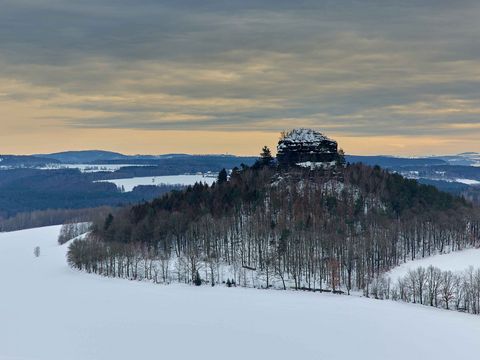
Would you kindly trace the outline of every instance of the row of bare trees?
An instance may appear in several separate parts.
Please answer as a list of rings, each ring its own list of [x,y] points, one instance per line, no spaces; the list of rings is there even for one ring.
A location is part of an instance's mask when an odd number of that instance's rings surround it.
[[[433,266],[426,267],[428,268],[420,267],[409,270],[407,274],[400,278],[393,284],[384,276],[380,276],[373,281],[371,287],[371,295],[380,299],[389,299],[420,304],[434,307],[438,307],[476,314],[480,314],[480,269],[475,269],[471,267],[462,272],[443,271]]]
[[[88,232],[91,226],[90,222],[73,222],[62,225],[58,239],[58,243],[61,245],[75,238]]]

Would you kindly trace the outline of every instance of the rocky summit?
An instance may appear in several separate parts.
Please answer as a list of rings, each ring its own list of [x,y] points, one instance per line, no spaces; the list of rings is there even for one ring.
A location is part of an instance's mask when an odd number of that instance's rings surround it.
[[[294,129],[288,132],[283,133],[277,147],[277,160],[281,166],[323,167],[335,164],[339,158],[337,142],[331,139],[319,132],[311,129],[299,128],[301,129]]]

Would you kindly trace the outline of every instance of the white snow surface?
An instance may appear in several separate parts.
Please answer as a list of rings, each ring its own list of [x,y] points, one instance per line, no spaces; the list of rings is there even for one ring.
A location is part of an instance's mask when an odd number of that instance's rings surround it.
[[[199,174],[193,175],[179,175],[159,176],[139,177],[119,179],[102,180],[98,182],[107,182],[114,183],[119,189],[123,187],[127,193],[131,191],[137,186],[144,185],[152,185],[156,186],[165,185],[182,185],[184,186],[193,185],[198,182],[205,183],[210,185],[217,180],[217,176],[210,176]]]
[[[416,359],[474,359],[478,355],[480,332],[480,317],[415,305],[355,297],[300,292],[202,286],[172,285],[166,286],[101,277],[71,270],[65,262],[66,246],[57,246],[56,239],[61,227],[55,226],[0,234],[0,360],[43,360],[204,359],[213,360],[220,359],[249,360],[258,359],[393,360]],[[36,245],[42,247],[39,259],[34,257],[33,250]]]
[[[465,179],[459,178],[454,180],[456,181],[454,182],[462,183],[468,185],[479,185],[480,183],[480,181],[469,179]]]
[[[305,162],[301,162],[296,164],[296,165],[301,167],[313,169],[320,168],[326,168],[335,166],[336,162],[335,161],[329,162],[315,162],[307,161]]]
[[[438,268],[444,271],[461,272],[466,271],[471,265],[475,268],[480,268],[480,249],[466,249],[468,250],[457,251],[444,254],[440,254],[407,262],[401,265],[396,267],[386,274],[391,279],[393,284],[396,284],[397,280],[407,275],[409,270],[414,270],[420,267],[428,268],[430,265]]]
[[[302,128],[294,129],[287,134],[283,140],[294,142],[310,142],[314,143],[324,141],[330,139],[321,133],[317,131],[310,129]]]

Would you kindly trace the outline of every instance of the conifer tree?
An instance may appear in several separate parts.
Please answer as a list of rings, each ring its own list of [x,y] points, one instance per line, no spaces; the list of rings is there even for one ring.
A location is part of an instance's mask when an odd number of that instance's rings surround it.
[[[228,178],[226,169],[224,168],[219,172],[217,180],[218,184],[222,184],[227,182]]]
[[[202,281],[199,273],[197,269],[197,271],[195,276],[194,283],[197,287],[198,286],[202,285]]]
[[[267,146],[264,146],[260,154],[260,158],[258,159],[254,165],[255,168],[261,168],[267,166],[271,166],[274,160],[272,156],[271,151]]]

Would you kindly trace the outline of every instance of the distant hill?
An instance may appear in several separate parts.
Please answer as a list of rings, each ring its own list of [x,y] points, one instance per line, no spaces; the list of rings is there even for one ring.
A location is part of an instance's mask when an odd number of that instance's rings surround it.
[[[48,154],[34,155],[36,156],[40,156],[44,158],[56,160],[63,163],[90,163],[98,161],[113,160],[122,160],[129,159],[129,156],[114,152],[98,150],[88,150],[86,151],[70,151]]]
[[[177,160],[199,162],[197,161],[206,162],[219,161],[228,165],[230,162],[235,164],[234,166],[240,162],[247,164],[252,164],[256,158],[255,156],[242,156],[215,154],[198,155],[174,153],[170,154],[154,155],[143,154],[135,155],[127,155],[116,152],[100,150],[87,150],[85,151],[69,151],[47,154],[38,154],[29,156],[36,159],[40,158],[44,159],[56,160],[62,163],[73,164],[83,163],[110,164],[120,163],[137,164],[146,164],[157,165],[168,160]],[[432,166],[449,165],[476,166],[480,165],[480,154],[475,152],[467,152],[457,155],[435,156],[419,158],[414,158],[398,157],[383,155],[373,156],[347,155],[346,160],[350,163],[361,163],[372,166],[377,165],[389,169],[408,166]]]
[[[387,169],[406,166],[427,166],[444,165],[448,165],[447,161],[440,158],[404,158],[389,156],[369,156],[347,155],[346,158],[347,162],[352,163],[362,163],[366,165],[373,166],[377,165],[383,168]]]
[[[140,164],[144,165],[165,166],[171,168],[179,165],[182,169],[186,167],[200,171],[217,170],[224,168],[231,168],[238,166],[242,163],[249,165],[253,164],[257,157],[226,155],[207,155],[174,154],[152,155],[127,155],[115,152],[98,150],[88,150],[86,151],[71,151],[48,154],[34,155],[36,157],[41,157],[44,159],[48,159],[67,164],[125,164],[136,165]],[[176,173],[174,169],[172,173]]]
[[[46,157],[35,156],[27,155],[26,156],[20,155],[0,155],[0,168],[21,167],[29,167],[42,166],[51,163],[58,163],[59,161],[54,159],[50,159]]]
[[[443,156],[439,156],[431,157],[435,159],[440,159],[446,161],[449,165],[472,166],[480,166],[480,153],[474,152],[467,152],[456,155]]]

